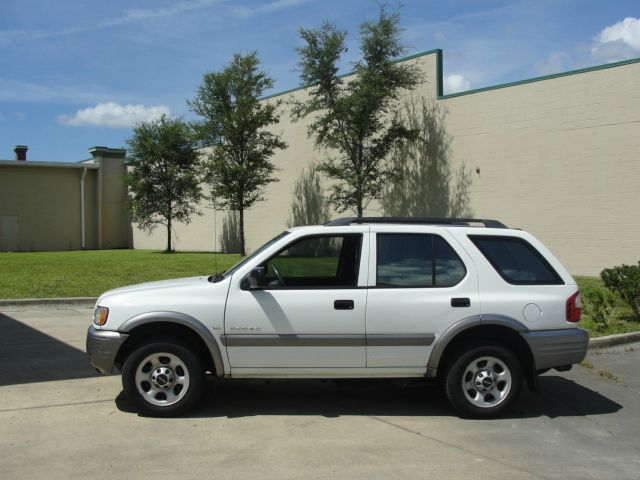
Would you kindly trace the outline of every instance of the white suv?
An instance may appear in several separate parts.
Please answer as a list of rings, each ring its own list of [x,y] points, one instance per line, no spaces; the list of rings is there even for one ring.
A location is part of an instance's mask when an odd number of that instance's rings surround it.
[[[552,368],[566,370],[584,358],[588,343],[587,332],[577,327],[580,316],[580,299],[576,282],[555,257],[529,233],[508,228],[493,219],[365,218],[342,218],[319,226],[292,228],[279,235],[223,274],[135,285],[106,292],[98,300],[86,342],[93,366],[105,374],[121,368],[124,392],[150,415],[178,415],[193,407],[202,395],[206,372],[225,378],[429,378],[442,383],[453,406],[466,417],[490,417],[501,413],[515,401],[524,380],[535,390],[537,374]]]

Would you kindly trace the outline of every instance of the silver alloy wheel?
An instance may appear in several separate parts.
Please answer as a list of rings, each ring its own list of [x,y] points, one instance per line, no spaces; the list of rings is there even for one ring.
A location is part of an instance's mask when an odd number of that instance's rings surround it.
[[[148,356],[138,364],[135,376],[136,387],[140,395],[148,402],[157,406],[169,406],[174,404],[184,397],[189,387],[189,372],[184,362],[177,356],[171,353],[159,352]]]
[[[462,389],[467,400],[477,407],[486,408],[495,407],[504,401],[508,396],[512,386],[512,378],[510,370],[504,361],[492,356],[483,356],[475,359],[468,364],[464,370],[461,382]]]

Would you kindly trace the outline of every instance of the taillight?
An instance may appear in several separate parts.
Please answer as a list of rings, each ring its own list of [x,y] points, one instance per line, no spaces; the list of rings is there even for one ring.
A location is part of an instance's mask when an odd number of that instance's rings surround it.
[[[581,315],[581,301],[579,291],[567,299],[566,304],[566,319],[568,322],[575,323],[579,322]]]

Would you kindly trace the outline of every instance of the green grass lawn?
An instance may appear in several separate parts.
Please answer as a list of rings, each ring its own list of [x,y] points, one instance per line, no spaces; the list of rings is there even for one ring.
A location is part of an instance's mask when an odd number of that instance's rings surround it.
[[[218,271],[224,271],[240,259],[240,255],[192,252],[168,254],[156,251],[142,250],[96,250],[94,251],[6,253],[0,253],[0,298],[35,298],[97,296],[107,290],[127,285],[150,281],[191,276],[210,275],[216,271],[216,256]]]
[[[240,255],[191,252],[168,254],[156,251],[142,250],[103,250],[93,251],[13,253],[0,253],[0,298],[36,298],[97,296],[109,289],[149,281],[192,276],[209,275],[216,271],[224,271],[240,259]],[[599,329],[584,313],[580,325],[590,330],[592,337],[640,330],[640,319],[635,318],[630,308],[619,300],[607,326]],[[575,277],[580,287],[602,285],[599,277]],[[281,264],[283,270],[289,270],[294,266]],[[335,266],[330,264],[331,270],[335,272]]]

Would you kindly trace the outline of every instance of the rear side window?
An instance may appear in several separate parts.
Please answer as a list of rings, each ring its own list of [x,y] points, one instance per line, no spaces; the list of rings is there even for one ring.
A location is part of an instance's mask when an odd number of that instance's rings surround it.
[[[436,287],[450,287],[460,282],[466,276],[466,269],[462,261],[448,243],[440,236],[425,234],[385,234],[377,233],[377,287],[415,288]]]
[[[470,239],[478,248],[501,276],[505,280],[511,284],[524,285],[564,284],[561,278],[544,257],[527,241],[516,237],[471,235]]]

